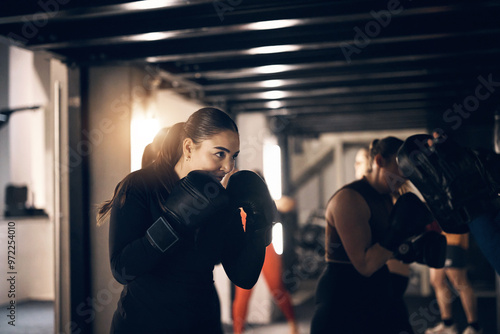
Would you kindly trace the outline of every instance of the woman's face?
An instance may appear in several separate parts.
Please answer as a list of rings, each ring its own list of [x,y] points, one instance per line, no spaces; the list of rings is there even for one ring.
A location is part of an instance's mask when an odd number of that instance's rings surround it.
[[[368,164],[368,154],[366,150],[364,149],[360,149],[357,153],[355,157],[355,161],[354,165],[355,171],[355,177],[358,179],[364,178],[363,177],[367,170]]]
[[[235,132],[230,130],[226,130],[215,135],[195,145],[190,153],[189,162],[188,173],[193,170],[204,170],[209,172],[221,182],[225,175],[233,170],[235,164],[235,160],[239,153],[239,148],[240,144],[239,139],[239,135]]]
[[[394,156],[387,160],[385,165],[382,168],[384,175],[385,180],[389,189],[391,192],[395,191],[400,188],[403,183],[405,183],[406,179],[403,175],[397,163],[396,158],[396,154]]]

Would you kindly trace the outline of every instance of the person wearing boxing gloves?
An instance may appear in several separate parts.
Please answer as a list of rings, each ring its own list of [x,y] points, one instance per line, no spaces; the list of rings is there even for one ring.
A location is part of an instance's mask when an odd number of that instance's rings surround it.
[[[423,196],[442,230],[447,233],[458,234],[470,232],[474,237],[478,246],[496,272],[500,274],[500,257],[498,256],[500,239],[500,155],[490,151],[480,151],[461,146],[443,134],[434,133],[433,135],[419,134],[407,138],[398,153],[397,160],[402,172],[417,188]]]
[[[395,321],[399,320],[402,321],[400,328],[408,327],[409,312],[404,297],[409,283],[411,271],[410,270],[410,264],[402,261],[396,256],[388,260],[386,264],[390,274],[393,302],[397,305],[398,315],[394,317]],[[368,169],[369,153],[368,147],[361,147],[358,151],[355,157],[354,167],[356,179],[362,179]],[[393,203],[403,194],[412,191],[410,181],[405,181],[402,186],[392,193],[391,196]]]
[[[426,227],[434,222],[434,218],[431,212],[427,207],[414,193],[409,192],[400,196],[396,202],[391,212],[390,220],[390,226],[388,231],[379,242],[382,247],[393,251],[395,258],[407,263],[417,262],[435,268],[441,268],[444,266],[446,257],[446,238],[439,233],[426,230]]]
[[[191,115],[187,121],[175,124],[169,131],[157,157],[151,165],[129,174],[117,185],[113,197],[101,205],[98,212],[98,222],[101,226],[109,217],[109,245],[111,270],[114,278],[124,286],[111,323],[110,333],[223,333],[220,316],[220,306],[213,279],[214,264],[221,263],[233,284],[250,289],[256,282],[262,267],[265,251],[265,242],[244,231],[239,211],[231,202],[229,194],[220,182],[234,167],[239,150],[239,138],[237,126],[227,114],[217,108],[202,108]],[[261,210],[261,202],[253,207],[259,217],[266,216],[265,208]],[[256,218],[256,227],[266,225]]]
[[[407,238],[421,234],[425,231],[425,226],[432,223],[434,219],[431,213],[425,205],[414,193],[409,192],[402,195],[398,198],[391,211],[389,219],[389,228],[385,234],[381,238],[379,244],[383,247],[395,253],[401,252],[400,245],[406,245],[405,242]]]
[[[393,258],[400,245],[410,236],[422,233],[426,224],[433,220],[426,207],[419,199],[407,194],[400,197],[393,206],[391,195],[405,180],[400,173],[396,160],[396,154],[403,141],[394,137],[387,137],[380,140],[375,140],[370,144],[368,169],[363,178],[344,186],[331,197],[326,208],[326,256],[327,265],[318,282],[316,293],[316,307],[311,326],[311,334],[334,333],[413,333],[408,319],[394,319],[402,314],[395,309],[399,304],[394,302],[390,276],[386,263],[389,259]]]
[[[411,263],[415,262],[429,266],[431,268],[443,268],[446,260],[446,253],[447,241],[445,237],[439,233],[434,231],[426,231],[421,234],[409,238],[400,245],[395,253],[395,257],[405,263]]]

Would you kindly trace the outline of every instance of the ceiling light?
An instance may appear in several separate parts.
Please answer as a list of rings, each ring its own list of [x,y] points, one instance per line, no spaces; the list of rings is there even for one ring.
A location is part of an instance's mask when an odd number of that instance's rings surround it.
[[[185,3],[185,1],[173,0],[145,0],[141,1],[135,1],[130,3],[124,4],[122,4],[122,7],[126,10],[142,10],[162,8],[163,7],[178,6]]]
[[[264,87],[272,88],[273,87],[278,87],[282,85],[283,85],[284,81],[282,80],[266,80],[264,81],[260,84]]]
[[[171,34],[163,32],[150,32],[152,33],[148,33],[140,34],[132,37],[134,37],[133,40],[144,41],[153,41],[165,39],[169,37],[173,34]]]
[[[283,98],[287,95],[286,94],[284,91],[274,90],[275,91],[270,91],[262,93],[263,98],[271,99],[273,100]]]
[[[284,72],[292,68],[291,67],[290,65],[266,65],[268,66],[263,66],[257,67],[253,70],[257,72],[257,73],[268,74],[275,73]]]
[[[267,102],[266,105],[269,108],[276,109],[282,107],[283,103],[277,100],[272,100],[274,101]]]
[[[257,22],[248,24],[247,27],[253,30],[267,30],[284,28],[289,27],[296,25],[300,23],[300,20],[288,19],[284,19],[282,20],[274,20]]]
[[[253,48],[249,50],[248,51],[249,54],[254,54],[252,55],[261,54],[271,54],[276,53],[291,52],[300,50],[300,47],[296,45],[274,45],[272,46],[268,46]]]

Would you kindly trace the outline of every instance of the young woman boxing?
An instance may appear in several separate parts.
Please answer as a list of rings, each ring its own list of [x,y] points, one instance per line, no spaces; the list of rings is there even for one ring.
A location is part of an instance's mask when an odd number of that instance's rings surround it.
[[[239,150],[239,137],[236,125],[226,113],[214,108],[203,108],[192,114],[186,122],[173,125],[163,143],[160,153],[152,164],[128,175],[117,185],[113,197],[100,207],[98,220],[101,224],[110,215],[109,238],[110,260],[112,272],[116,280],[124,285],[112,322],[110,333],[223,333],[221,324],[219,303],[213,279],[214,264],[221,263],[230,279],[237,285],[247,289],[252,287],[258,279],[262,266],[266,247],[269,243],[269,234],[275,207],[265,184],[254,172],[242,171],[232,176],[226,189],[219,183],[234,167]],[[247,230],[243,230],[239,209],[242,206],[247,214]]]

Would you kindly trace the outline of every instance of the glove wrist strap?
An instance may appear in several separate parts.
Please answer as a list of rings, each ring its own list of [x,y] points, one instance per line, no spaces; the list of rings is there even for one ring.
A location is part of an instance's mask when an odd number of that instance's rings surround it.
[[[147,231],[146,236],[148,240],[154,248],[164,253],[169,249],[173,247],[180,239],[178,235],[172,227],[170,223],[163,217],[159,217]]]

